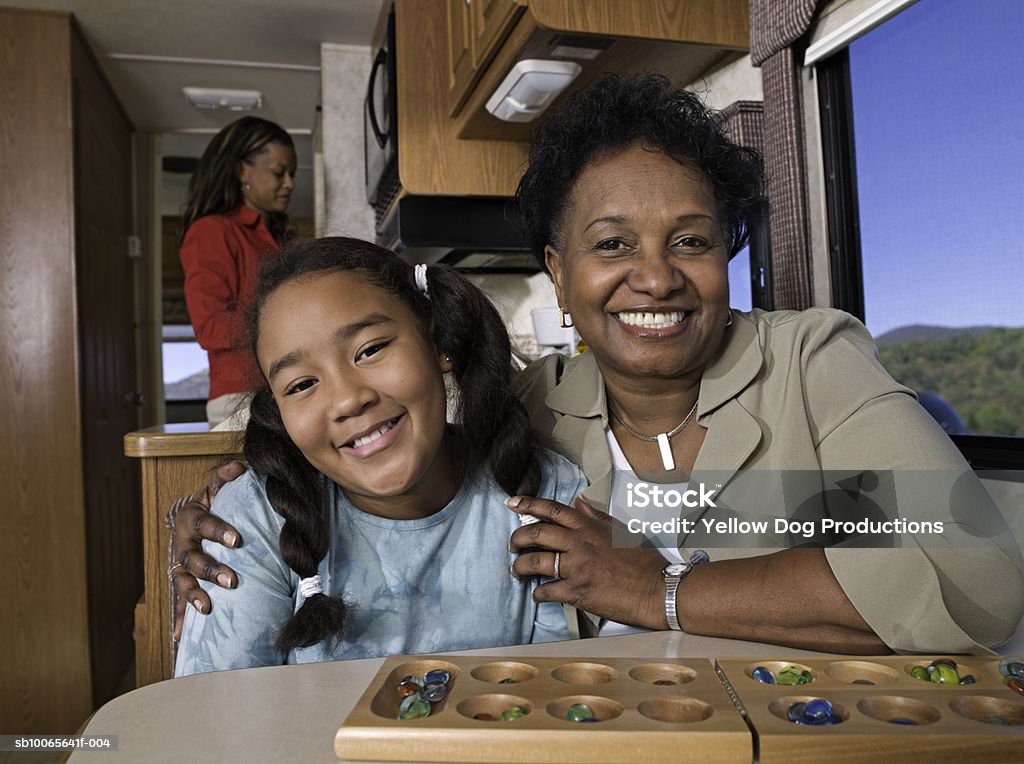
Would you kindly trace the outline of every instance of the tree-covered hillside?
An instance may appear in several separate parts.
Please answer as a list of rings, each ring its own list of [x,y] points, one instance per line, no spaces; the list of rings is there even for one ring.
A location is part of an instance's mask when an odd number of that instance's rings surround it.
[[[977,434],[1024,435],[1024,329],[990,328],[980,331],[974,328],[951,336],[932,338],[887,341],[885,336],[879,339],[880,360],[895,379],[916,390],[936,393],[952,405],[964,421],[969,432]]]

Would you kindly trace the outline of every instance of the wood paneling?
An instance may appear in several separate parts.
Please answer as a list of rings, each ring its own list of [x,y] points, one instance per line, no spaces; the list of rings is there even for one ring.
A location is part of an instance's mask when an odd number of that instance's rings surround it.
[[[75,152],[76,262],[79,327],[79,356],[82,424],[89,609],[94,705],[98,706],[110,699],[129,666],[134,647],[132,636],[134,606],[142,591],[142,563],[138,471],[121,449],[123,434],[139,427],[134,356],[133,261],[127,257],[127,240],[132,231],[132,158],[130,153],[132,126],[84,44],[72,34],[72,85]]]
[[[124,406],[124,395],[134,389],[132,267],[126,255],[126,237],[131,231],[131,127],[67,14],[0,11],[0,339],[0,462],[6,495],[2,511],[5,533],[0,535],[1,585],[7,597],[7,616],[0,634],[0,733],[72,733],[98,703],[110,697],[131,659],[131,612],[141,584],[139,522],[133,465],[119,453],[123,433],[136,427],[134,410]]]
[[[0,535],[1,585],[6,597],[4,628],[0,630],[0,663],[4,689],[0,694],[0,733],[72,732],[90,712],[92,696],[86,602],[85,524],[79,399],[72,171],[73,166],[70,20],[65,16],[5,12],[0,13],[0,338],[0,399],[4,410],[0,418],[0,466],[5,495],[2,512],[5,532]]]

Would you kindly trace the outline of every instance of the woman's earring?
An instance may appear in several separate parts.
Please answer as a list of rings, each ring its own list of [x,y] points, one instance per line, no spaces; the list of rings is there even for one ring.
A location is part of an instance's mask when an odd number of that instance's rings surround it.
[[[726,325],[725,324],[726,327],[731,326],[733,322],[733,318],[732,314],[731,309],[727,309],[727,315],[728,319]]]
[[[246,191],[250,191],[251,189],[251,184],[247,183],[245,183],[244,186],[244,190]]]
[[[570,313],[563,311],[560,306],[559,310],[559,314],[560,326],[563,328],[570,328],[574,326]]]

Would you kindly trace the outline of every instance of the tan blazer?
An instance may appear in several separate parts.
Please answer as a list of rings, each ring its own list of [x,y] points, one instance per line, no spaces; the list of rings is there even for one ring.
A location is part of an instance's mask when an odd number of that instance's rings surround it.
[[[744,556],[806,542],[826,546],[826,559],[851,602],[883,641],[897,652],[980,652],[1010,639],[1024,611],[1024,559],[1005,521],[952,442],[915,399],[913,392],[895,382],[879,363],[874,342],[864,327],[850,315],[829,309],[736,313],[721,350],[702,377],[697,422],[708,430],[689,481],[718,486],[714,516],[781,516],[806,520],[843,515],[844,520],[871,515],[944,521],[943,534],[924,537],[901,536],[893,542],[903,548],[856,548],[856,540],[832,536],[763,536],[757,549],[741,538],[735,547],[723,548],[725,536],[696,532],[678,538],[681,549],[707,548],[713,559]],[[567,362],[559,356],[545,357],[521,372],[518,389],[537,431],[552,438],[554,447],[581,467],[592,485],[583,495],[595,506],[607,512],[614,470],[605,434],[608,422],[604,384],[594,356],[588,352]],[[809,474],[827,484],[807,493]],[[682,515],[693,520],[711,516],[698,509]]]

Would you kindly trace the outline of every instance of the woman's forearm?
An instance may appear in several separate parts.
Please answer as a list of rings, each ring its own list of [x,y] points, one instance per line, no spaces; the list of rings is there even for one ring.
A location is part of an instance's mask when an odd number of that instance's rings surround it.
[[[682,581],[677,591],[677,610],[683,630],[693,634],[741,639],[834,653],[861,654],[878,654],[890,652],[852,605],[835,578],[822,549],[791,549],[767,555],[722,561],[697,567]]]

